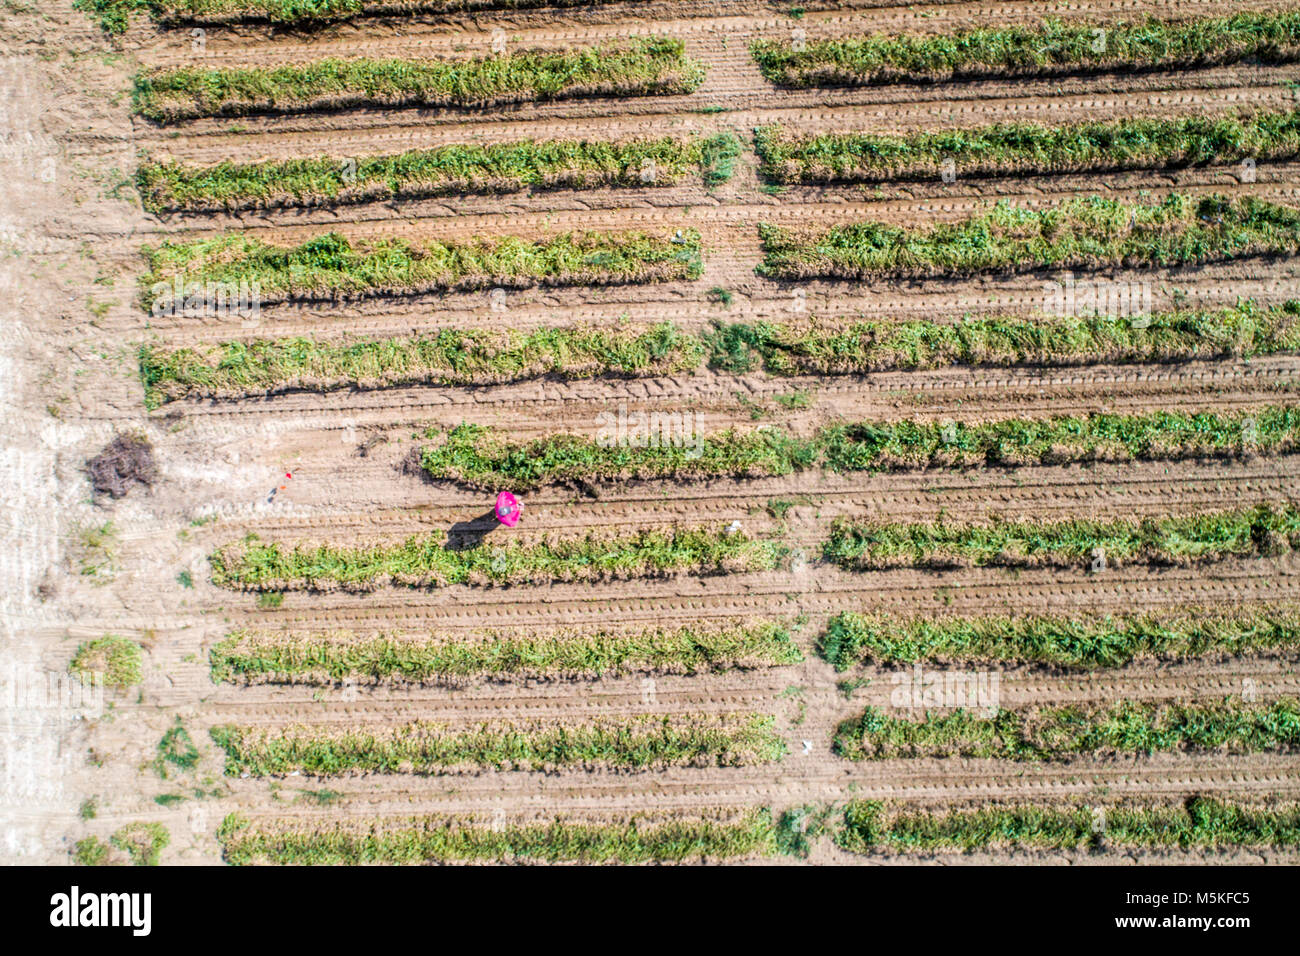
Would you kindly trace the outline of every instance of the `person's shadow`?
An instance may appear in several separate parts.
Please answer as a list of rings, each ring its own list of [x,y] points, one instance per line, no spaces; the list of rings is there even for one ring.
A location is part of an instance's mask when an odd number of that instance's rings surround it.
[[[500,522],[496,518],[495,509],[491,509],[484,514],[467,521],[458,522],[450,528],[445,548],[451,551],[462,551],[474,549],[481,545],[488,534],[500,526]]]

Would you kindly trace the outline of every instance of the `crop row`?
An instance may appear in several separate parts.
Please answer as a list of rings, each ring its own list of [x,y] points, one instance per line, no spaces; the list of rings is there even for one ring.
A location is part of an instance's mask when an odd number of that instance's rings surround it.
[[[801,134],[774,124],[755,129],[755,144],[764,177],[785,184],[815,184],[901,180],[939,180],[945,171],[960,178],[1174,167],[1294,158],[1300,153],[1300,110],[1281,112],[1259,112],[1240,116],[1141,118],[1051,125],[1012,123],[899,135],[859,133]]]
[[[561,8],[615,2],[611,0],[75,0],[74,6],[98,17],[104,29],[113,34],[125,33],[132,14],[143,13],[165,26],[196,24],[229,24],[257,22],[304,27],[330,24],[362,17],[473,12],[491,10],[517,10],[545,7]]]
[[[1125,803],[1096,807],[998,803],[976,809],[956,808],[920,809],[898,802],[855,800],[843,806],[785,811],[775,822],[770,808],[704,811],[692,818],[657,818],[629,813],[604,821],[583,821],[560,817],[548,821],[488,824],[475,818],[431,815],[384,821],[315,823],[289,818],[253,819],[238,813],[226,817],[216,835],[230,864],[334,865],[343,864],[420,864],[461,861],[624,863],[675,863],[808,854],[812,839],[826,834],[843,851],[874,856],[985,851],[1097,851],[1103,848],[1176,851],[1292,848],[1300,846],[1300,805],[1290,801],[1257,806],[1194,795],[1181,804]]]
[[[920,719],[892,716],[873,706],[838,727],[834,745],[835,753],[852,760],[954,757],[1053,762],[1079,756],[1148,755],[1160,752],[1213,751],[1244,754],[1267,751],[1290,751],[1300,744],[1300,701],[1288,697],[1269,703],[1252,703],[1233,697],[1213,701],[1121,702],[1116,704],[997,709],[986,715],[974,709],[975,703],[948,712],[928,710]]]
[[[184,242],[164,241],[160,246],[144,248],[150,271],[141,278],[143,306],[153,311],[187,311],[191,300],[206,295],[208,289],[229,290],[231,298],[247,293],[259,305],[290,299],[333,299],[359,296],[512,287],[627,284],[696,279],[701,271],[699,234],[685,229],[668,238],[634,233],[573,232],[535,241],[506,237],[449,242],[395,238],[356,243],[335,232],[322,234],[290,248],[271,244],[243,232]]]
[[[590,534],[583,538],[523,543],[514,539],[503,545],[460,549],[426,536],[413,536],[398,544],[353,548],[326,545],[283,548],[279,543],[262,543],[253,535],[219,549],[210,558],[213,582],[222,587],[261,591],[326,589],[333,587],[365,591],[388,584],[416,587],[435,587],[456,584],[477,585],[551,581],[589,581],[616,578],[643,578],[685,573],[701,574],[769,570],[775,567],[784,549],[772,542],[754,540],[745,535],[707,528],[644,531],[613,538]]]
[[[132,106],[137,114],[161,124],[199,118],[346,108],[401,107],[439,107],[476,108],[580,97],[679,94],[692,92],[703,81],[704,69],[698,62],[686,57],[682,41],[665,37],[646,37],[558,52],[535,50],[466,59],[324,59],[308,63],[224,68],[174,67],[148,69],[136,75]]]
[[[825,557],[846,570],[864,571],[906,567],[936,569],[981,566],[1013,568],[1050,567],[1099,569],[1128,564],[1183,565],[1234,558],[1266,557],[1286,554],[1300,548],[1300,509],[1290,503],[1275,507],[1264,504],[1249,508],[1140,520],[997,521],[980,525],[940,522],[906,523],[836,519],[824,551]]]
[[[1047,268],[1167,267],[1293,252],[1300,248],[1300,211],[1248,197],[1170,195],[1156,202],[1130,202],[1095,196],[1075,198],[1045,209],[1016,208],[1005,201],[959,222],[909,228],[871,221],[835,227],[824,233],[803,233],[765,223],[758,224],[766,258],[756,271],[774,279],[958,276],[989,272],[1024,272]],[[332,231],[290,247],[271,244],[243,232],[144,248],[150,269],[141,280],[145,309],[187,311],[211,289],[254,289],[258,302],[513,287],[599,285],[694,280],[702,273],[700,236],[695,230],[680,230],[670,237],[633,233],[575,232],[535,241],[504,237],[455,242],[395,238],[356,243]]]
[[[454,682],[470,679],[590,679],[634,673],[685,674],[789,666],[804,660],[790,621],[696,624],[638,630],[562,630],[537,633],[482,631],[465,635],[388,633],[365,636],[341,629],[309,633],[251,628],[232,631],[209,652],[210,677],[216,683],[325,685],[359,681],[376,684]],[[1300,650],[1300,608],[1265,604],[1233,608],[1186,607],[1138,614],[959,616],[904,616],[842,612],[832,617],[816,641],[817,654],[841,672],[863,663],[889,667],[923,662],[1018,666],[1026,664],[1078,670],[1122,667],[1137,660],[1173,661],[1290,653]]]
[[[142,346],[139,357],[148,408],[181,398],[214,397],[228,398],[295,389],[379,388],[406,385],[481,385],[514,382],[546,376],[580,379],[610,375],[631,376],[667,375],[699,367],[705,355],[704,343],[666,321],[652,327],[610,330],[549,328],[527,331],[508,329],[443,329],[434,334],[333,344],[307,338],[225,342],[213,347],[190,347],[168,350],[152,345]],[[1290,331],[1275,340],[1291,345]]]
[[[1300,846],[1300,805],[1290,802],[1271,807],[1254,807],[1196,795],[1180,806],[1121,805],[1101,808],[1071,808],[1024,805],[996,805],[973,809],[921,810],[880,801],[853,801],[843,811],[843,826],[832,834],[837,846],[856,853],[967,852],[978,850],[1074,850],[1110,848],[1187,850],[1191,849],[1274,848]]]
[[[379,682],[449,680],[473,677],[506,678],[589,678],[638,672],[695,674],[700,672],[791,665],[803,659],[786,623],[757,620],[738,624],[701,623],[628,632],[609,630],[565,630],[532,635],[517,632],[483,632],[460,638],[405,634],[383,634],[367,637],[340,631],[304,634],[245,629],[231,633],[210,651],[211,677],[218,682],[323,684],[353,679]]]
[[[1106,316],[1104,305],[1079,309],[1100,314],[1075,317],[967,317],[951,324],[926,320],[894,321],[859,321],[843,327],[814,321],[803,325],[760,323],[721,324],[707,340],[712,368],[743,373],[757,367],[773,375],[829,375],[940,368],[955,365],[986,366],[1067,366],[1102,363],[1167,362],[1272,354],[1300,349],[1300,301],[1265,309],[1246,301],[1228,309],[1181,310],[1123,317]]]
[[[507,193],[530,189],[670,186],[694,175],[710,187],[729,179],[742,143],[731,133],[705,138],[662,138],[612,142],[581,140],[521,141],[497,144],[461,144],[354,159],[312,158],[198,166],[171,161],[141,163],[135,180],[145,209],[157,213],[180,210],[196,212],[363,202],[483,193]]]
[[[235,813],[226,818],[217,833],[226,861],[234,865],[260,863],[303,865],[420,864],[433,862],[484,861],[619,863],[675,862],[728,859],[770,855],[774,846],[771,814],[765,807],[747,810],[703,812],[697,818],[659,819],[640,814],[625,814],[609,822],[586,822],[564,818],[539,823],[509,823],[490,825],[481,820],[443,816],[423,816],[385,822],[317,824],[286,819],[260,821]]]
[[[1226,610],[1204,607],[1145,613],[1096,616],[1032,615],[973,617],[952,616],[899,618],[890,615],[843,612],[833,617],[818,641],[818,654],[841,672],[863,662],[889,666],[929,662],[996,664],[1029,664],[1077,669],[1118,667],[1140,659],[1176,660],[1300,650],[1300,608],[1264,605]]]
[[[1025,209],[1002,202],[959,222],[908,228],[872,221],[834,227],[825,233],[803,233],[765,223],[758,225],[766,256],[757,273],[773,279],[917,277],[1079,268],[1167,267],[1288,253],[1300,250],[1300,211],[1257,199],[1172,194],[1155,202],[1130,202],[1097,196],[1078,197],[1044,209]],[[698,279],[702,271],[700,234],[687,228],[667,237],[635,233],[575,232],[533,241],[508,236],[457,242],[395,238],[354,242],[337,232],[324,233],[291,248],[268,243],[244,232],[144,248],[150,269],[142,278],[144,308],[186,312],[210,290],[248,289],[260,304],[276,301],[514,287],[627,284]]]
[[[675,527],[612,537],[589,534],[582,537],[458,549],[431,536],[413,536],[400,543],[350,547],[262,543],[254,534],[218,549],[209,557],[213,584],[230,589],[262,591],[347,589],[364,592],[387,585],[422,587],[587,581],[768,571],[803,559],[775,541],[751,538],[741,531]],[[983,524],[835,520],[823,549],[823,558],[851,572],[908,567],[938,569],[973,566],[1090,568],[1097,570],[1128,564],[1187,565],[1236,558],[1275,557],[1300,549],[1300,509],[1290,503],[1140,520],[995,521]]]
[[[534,330],[444,329],[432,334],[335,342],[303,337],[226,342],[169,349],[149,343],[140,348],[139,361],[147,408],[184,398],[236,398],[296,390],[502,384],[550,376],[573,380],[611,376],[634,377],[666,375],[708,367],[738,374],[759,368],[771,375],[860,375],[878,371],[928,369],[952,366],[1067,366],[1103,363],[1166,362],[1263,355],[1300,350],[1300,302],[1264,309],[1248,303],[1222,309],[1173,311],[1133,317],[969,317],[951,324],[925,320],[857,322],[844,326],[829,324],[720,323],[697,336],[670,322],[614,329],[544,328]]]
[[[198,166],[171,161],[146,161],[137,169],[136,182],[145,210],[157,213],[180,210],[192,212],[332,204],[553,188],[664,187],[697,175],[709,187],[729,179],[743,144],[732,132],[705,138],[661,138],[618,142],[579,140],[520,141],[495,144],[460,144],[359,158],[320,157]],[[756,129],[755,144],[764,177],[777,182],[811,184],[940,178],[948,162],[954,175],[979,176],[1149,168],[1291,158],[1300,153],[1300,111],[1255,113],[1239,117],[1143,118],[1059,125],[1011,124],[900,135],[858,133],[803,135],[775,125]]]
[[[1209,67],[1250,61],[1277,64],[1300,60],[1300,14],[1263,11],[1216,18],[1072,23],[1051,19],[1032,27],[998,27],[935,35],[903,34],[820,40],[756,40],[750,53],[764,76],[777,85],[796,88],[1096,72]],[[204,116],[345,106],[402,105],[488,105],[564,96],[690,92],[703,78],[703,66],[685,59],[681,42],[657,37],[633,44],[598,47],[561,55],[532,51],[468,60],[326,60],[300,67],[154,70],[137,76],[136,110],[143,115],[164,122]],[[404,12],[532,6],[541,0],[445,0],[382,4],[351,0],[330,0],[308,5],[284,0],[76,0],[115,33],[125,29],[130,12],[143,9],[166,21],[228,22],[251,17],[276,22],[331,21],[381,9]]]
[[[1153,461],[1292,453],[1300,436],[1300,407],[1270,406],[1237,414],[1161,412],[1133,415],[1106,413],[1038,419],[1013,418],[974,424],[909,420],[849,423],[824,427],[805,439],[783,429],[730,430],[712,435],[663,435],[650,416],[645,441],[620,442],[603,435],[593,439],[570,434],[551,435],[522,443],[511,442],[501,431],[466,423],[452,429],[441,443],[423,448],[419,462],[428,476],[476,489],[524,491],[559,483],[768,477],[815,469],[839,473],[938,468],[1006,467],[1103,461]]]
[[[804,232],[765,223],[758,225],[766,258],[757,270],[762,276],[784,280],[816,278],[860,279],[975,275],[983,272],[1020,273],[1043,269],[1093,269],[1133,267],[1175,267],[1256,256],[1290,254],[1300,248],[1300,211],[1251,197],[1201,196],[1173,193],[1154,201],[1128,201],[1096,196],[1075,197],[1049,207],[1031,210],[1004,201],[957,222],[911,227],[872,221],[836,226],[825,232]]]
[[[774,84],[796,88],[1010,77],[1050,76],[1076,73],[1213,67],[1249,60],[1273,65],[1300,60],[1300,13],[1286,12],[1243,12],[1228,17],[1167,20],[1152,18],[1131,21],[1067,23],[1051,18],[1033,26],[996,27],[933,35],[903,34],[817,40],[755,40],[750,51],[762,74]]]
[[[303,725],[270,728],[232,725],[214,726],[210,735],[226,753],[227,775],[257,775],[375,773],[437,774],[484,769],[541,771],[561,767],[639,770],[677,766],[733,766],[761,764],[782,758],[786,745],[774,731],[774,717],[754,713],[715,715],[640,715],[578,723],[489,721],[464,729],[423,720],[371,730]]]

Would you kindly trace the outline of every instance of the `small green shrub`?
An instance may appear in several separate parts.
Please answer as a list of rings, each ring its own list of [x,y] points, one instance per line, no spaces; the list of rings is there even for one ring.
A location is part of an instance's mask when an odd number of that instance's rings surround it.
[[[200,759],[200,754],[192,738],[182,724],[181,719],[177,716],[175,724],[164,733],[157,746],[157,755],[154,761],[154,768],[158,775],[165,779],[169,776],[169,767],[179,772],[190,772],[196,767]]]
[[[110,847],[94,836],[90,836],[76,842],[73,852],[73,858],[77,865],[86,866],[100,866],[107,865],[109,861]]]
[[[170,835],[166,827],[160,823],[135,823],[120,827],[110,838],[112,845],[127,853],[133,865],[140,866],[157,866],[162,852],[170,842]]]
[[[143,650],[139,644],[129,639],[114,635],[107,635],[79,646],[69,666],[70,672],[84,683],[93,686],[101,682],[108,688],[122,691],[143,682]]]

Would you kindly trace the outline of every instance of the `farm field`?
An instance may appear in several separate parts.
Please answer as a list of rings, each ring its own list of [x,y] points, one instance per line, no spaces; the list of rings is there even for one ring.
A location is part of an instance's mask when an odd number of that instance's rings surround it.
[[[63,687],[84,704],[24,711],[8,723],[5,861],[185,865],[516,863],[895,865],[901,864],[1300,863],[1300,4],[1207,0],[993,4],[728,0],[317,2],[269,0],[60,0],[0,8],[1,83],[11,121],[0,165],[16,188],[0,219],[0,281],[12,330],[0,350],[5,413],[2,612],[18,686]],[[502,489],[524,502],[518,527],[498,525],[491,509]]]

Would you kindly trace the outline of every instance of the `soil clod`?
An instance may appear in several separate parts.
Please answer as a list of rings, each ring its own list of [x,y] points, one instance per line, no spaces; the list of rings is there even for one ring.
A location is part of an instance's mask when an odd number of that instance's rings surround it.
[[[147,438],[137,435],[120,434],[98,455],[87,461],[87,470],[96,494],[107,494],[116,499],[125,496],[133,483],[137,482],[147,487],[151,487],[157,477],[157,472],[152,445]]]

